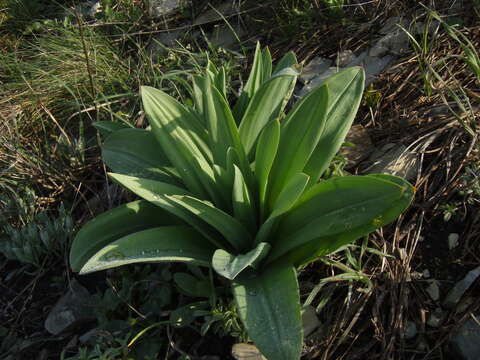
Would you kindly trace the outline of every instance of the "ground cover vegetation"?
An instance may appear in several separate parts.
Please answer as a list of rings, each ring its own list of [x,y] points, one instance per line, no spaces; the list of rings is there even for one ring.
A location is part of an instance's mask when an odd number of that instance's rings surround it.
[[[443,313],[442,323],[437,328],[426,322],[440,304],[425,291],[430,280],[418,274],[428,270],[431,278],[439,281],[442,295],[479,262],[479,165],[477,141],[478,125],[478,5],[474,2],[427,2],[423,4],[382,0],[372,2],[272,1],[259,6],[239,1],[237,11],[202,25],[192,25],[201,14],[222,5],[223,1],[194,1],[165,16],[154,18],[146,1],[122,0],[103,1],[96,15],[81,11],[80,2],[4,0],[0,3],[0,219],[1,295],[0,358],[113,359],[200,358],[205,355],[229,359],[232,344],[251,339],[241,320],[242,315],[228,294],[228,284],[209,271],[189,264],[131,265],[81,277],[70,271],[69,251],[77,231],[89,220],[112,208],[139,199],[112,182],[106,174],[114,168],[101,162],[101,147],[111,131],[126,127],[144,129],[150,125],[139,95],[140,86],[151,86],[189,106],[196,106],[190,81],[210,64],[225,70],[227,101],[236,100],[253,63],[256,40],[269,47],[275,62],[292,50],[303,65],[318,55],[332,59],[345,48],[359,53],[374,41],[372,34],[394,16],[405,16],[409,21],[400,24],[409,37],[409,50],[366,88],[355,123],[364,126],[376,147],[399,142],[418,155],[416,176],[411,181],[417,191],[412,205],[399,220],[299,270],[299,293],[302,306],[312,306],[322,325],[313,335],[306,337],[302,352],[303,358],[420,358],[439,359],[451,357],[450,335],[478,310],[478,287],[473,286],[457,307]],[[94,316],[86,323],[56,336],[44,331],[45,317],[75,278],[94,295]],[[218,46],[207,36],[215,27],[226,23],[234,29],[238,22],[248,29],[233,48]],[[324,175],[326,179],[340,175],[366,174],[366,161],[350,166],[348,155],[337,155]],[[156,36],[176,27],[184,30],[177,42],[162,45]],[[459,234],[458,246],[449,249],[447,238],[452,233]],[[418,330],[414,339],[406,336],[407,325],[413,322]],[[85,340],[79,336],[94,328],[97,334]],[[285,106],[290,112],[293,101]]]

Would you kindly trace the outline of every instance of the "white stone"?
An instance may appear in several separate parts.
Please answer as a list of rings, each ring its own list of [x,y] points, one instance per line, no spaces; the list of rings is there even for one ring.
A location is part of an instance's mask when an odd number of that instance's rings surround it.
[[[302,312],[302,319],[304,334],[304,336],[308,336],[310,334],[319,327],[320,327],[321,323],[319,320],[314,307],[310,305],[303,307]]]
[[[303,67],[302,71],[299,77],[299,81],[303,83],[307,83],[315,77],[319,75],[328,70],[332,62],[331,60],[324,58],[320,57],[316,57],[310,61],[307,65]]]
[[[458,246],[459,236],[459,234],[455,233],[450,233],[448,237],[448,246],[450,250],[451,250]]]
[[[170,14],[181,8],[183,2],[179,0],[149,0],[149,13],[151,17],[156,18],[162,17]]]
[[[443,307],[447,309],[451,309],[455,307],[463,295],[470,287],[476,280],[480,275],[480,266],[467,273],[467,275],[452,288],[447,295],[443,303]]]
[[[237,360],[266,360],[266,358],[262,356],[262,355],[256,346],[250,344],[240,343],[241,344],[237,344],[233,345],[232,350],[232,356]]]
[[[388,149],[382,153],[382,151],[375,152],[370,159],[374,162],[367,170],[368,173],[384,173],[403,177],[410,181],[415,180],[417,175],[418,169],[417,170],[418,159],[416,155],[408,151],[404,145],[398,144]]]
[[[341,67],[348,67],[349,65],[350,64],[356,60],[356,57],[354,53],[350,50],[345,50],[338,53],[336,61],[336,66]]]
[[[439,300],[440,296],[440,291],[438,283],[436,280],[430,280],[429,283],[428,288],[427,286],[426,291],[429,295],[432,300],[437,301]]]

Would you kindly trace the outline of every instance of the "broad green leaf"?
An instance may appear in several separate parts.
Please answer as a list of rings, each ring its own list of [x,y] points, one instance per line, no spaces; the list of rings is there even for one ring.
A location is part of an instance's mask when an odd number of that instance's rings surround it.
[[[337,73],[328,78],[324,84],[328,86],[329,95],[328,100],[327,117],[326,122],[317,145],[315,149],[303,171],[311,177],[310,186],[314,185],[328,167],[331,161],[340,148],[351,126],[357,112],[363,94],[365,79],[365,75],[363,69],[359,67],[351,67]]]
[[[298,65],[298,62],[296,57],[294,53],[293,52],[289,52],[283,56],[277,64],[274,69],[272,75],[274,75],[280,72],[286,68],[294,67]]]
[[[212,266],[218,274],[230,280],[234,279],[244,270],[248,267],[256,268],[259,263],[267,256],[271,246],[267,243],[259,243],[254,249],[245,254],[233,255],[221,249],[217,249],[214,253],[212,261]]]
[[[273,120],[262,130],[256,149],[255,162],[255,176],[258,187],[260,213],[260,217],[263,222],[265,212],[265,202],[269,176],[273,164],[275,159],[280,138],[280,124],[278,120]]]
[[[151,131],[130,128],[117,131],[109,135],[106,139],[102,147],[102,157],[106,165],[115,172],[128,175],[159,180],[180,187],[184,186],[175,169],[171,167],[170,162],[163,152]]]
[[[214,84],[216,88],[225,100],[226,99],[227,99],[226,79],[226,77],[225,68],[222,66],[219,71],[214,80]],[[233,114],[232,117],[233,119]]]
[[[240,139],[238,130],[229,106],[225,99],[215,87],[214,88],[208,78],[204,80],[203,98],[204,102],[203,105],[205,116],[207,120],[208,133],[210,142],[210,147],[212,151],[214,163],[226,168],[226,154],[229,147],[234,147],[239,157],[242,170],[249,167],[249,165],[246,159]]]
[[[141,262],[184,262],[209,267],[214,248],[210,245],[206,239],[202,239],[200,234],[188,226],[165,226],[148,229],[127,235],[107,245],[90,258],[82,268],[80,272],[82,274],[98,271],[129,264]]]
[[[119,130],[133,128],[123,123],[122,123],[110,121],[98,121],[93,123],[93,126],[99,131],[101,135],[105,137]]]
[[[203,279],[199,279],[190,274],[181,272],[177,272],[173,275],[173,279],[175,283],[186,295],[194,297],[204,297],[209,298],[213,291],[210,280],[209,278]]]
[[[302,173],[299,173],[291,179],[289,183],[285,187],[280,194],[273,207],[272,212],[269,217],[260,228],[255,239],[255,243],[257,244],[263,241],[268,241],[269,236],[277,223],[280,216],[284,214],[290,210],[301,196],[307,185],[309,180],[308,176]]]
[[[211,153],[205,141],[207,136],[206,131],[193,113],[174,99],[162,91],[149,87],[142,87],[142,98],[145,110],[151,124],[155,136],[165,154],[178,171],[185,185],[196,195],[202,198],[210,198],[216,203],[220,201],[214,187],[214,176],[211,164]]]
[[[285,255],[291,260],[296,250],[313,241],[317,244],[319,249],[326,248],[331,249],[328,244],[336,239],[356,239],[349,237],[350,233],[355,236],[366,233],[362,229],[376,229],[386,223],[382,220],[387,218],[392,220],[401,213],[411,201],[413,194],[413,190],[410,184],[404,180],[398,183],[371,176],[345,176],[324,181],[310,188],[300,199],[294,209],[284,216],[277,227],[274,245],[269,258],[269,262]],[[393,211],[397,215],[393,217],[390,215]]]
[[[253,234],[256,230],[256,214],[255,205],[251,199],[251,195],[248,188],[241,171],[235,164],[234,167],[234,179],[232,195],[232,201],[233,211],[234,217],[244,224],[249,231]]]
[[[264,71],[262,50],[259,42],[257,42],[254,59],[248,80],[243,88],[239,98],[235,104],[233,113],[238,124],[242,118],[245,112],[251,99],[256,92],[262,84],[264,80],[263,71]]]
[[[202,120],[202,123],[205,124],[205,120],[203,106],[203,88],[204,76],[200,75],[194,75],[192,78],[193,99],[195,107],[195,109]]]
[[[209,240],[218,248],[229,248],[227,243],[223,240],[221,235],[200,217],[195,213],[185,207],[178,199],[173,197],[174,194],[183,194],[188,193],[184,190],[174,186],[149,179],[140,178],[119,174],[110,173],[109,176],[115,181],[128,189],[137,195],[167,211],[185,221]]]
[[[234,295],[239,315],[247,330],[250,338],[267,359],[284,360],[299,360],[303,343],[303,331],[301,317],[301,312],[297,274],[293,266],[270,266],[257,277],[249,278],[240,276],[232,284]]]
[[[186,209],[215,228],[218,232],[222,234],[224,238],[232,247],[238,251],[248,249],[252,242],[252,237],[243,224],[242,224],[235,218],[215,207],[210,202],[200,200],[190,196],[172,195],[167,198]]]
[[[262,52],[262,68],[263,66],[262,75],[262,84],[266,81],[271,77],[272,73],[272,59],[271,54],[267,46]]]
[[[108,211],[98,216],[84,225],[74,238],[70,252],[70,265],[74,271],[79,271],[86,261],[90,258],[103,247],[120,238],[126,235],[146,229],[163,225],[174,225],[182,223],[180,219],[151,204],[143,200],[128,203]]]
[[[287,68],[269,79],[256,91],[249,104],[241,121],[239,128],[240,138],[245,149],[245,153],[249,156],[253,149],[257,141],[258,136],[262,130],[269,122],[279,118],[286,104],[292,93],[298,73],[291,68]]]
[[[290,180],[303,170],[309,159],[316,147],[324,129],[327,112],[328,96],[328,89],[326,85],[317,88],[302,99],[288,115],[282,125],[280,143],[277,152],[277,156],[270,174],[269,195],[269,205],[272,207],[285,186],[290,182]]]

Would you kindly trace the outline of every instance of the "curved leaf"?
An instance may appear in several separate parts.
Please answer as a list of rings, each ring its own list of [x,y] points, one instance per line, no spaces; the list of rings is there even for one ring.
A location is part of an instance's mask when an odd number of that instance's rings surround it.
[[[90,258],[82,268],[80,272],[82,274],[98,271],[129,264],[141,262],[184,262],[204,266],[210,266],[210,261],[214,248],[197,232],[190,227],[186,226],[165,226],[145,230],[127,235],[111,243],[103,248]]]
[[[97,121],[92,124],[99,132],[101,136],[107,136],[117,131],[124,129],[129,129],[133,127],[127,125],[123,123],[110,121]]]
[[[125,175],[109,173],[109,176],[118,183],[144,199],[161,208],[182,219],[189,224],[219,248],[228,248],[228,244],[225,243],[219,233],[204,221],[196,214],[181,204],[178,199],[173,198],[171,195],[176,194],[186,194],[187,192],[183,189],[178,188],[174,186],[149,179],[139,178]]]
[[[102,146],[102,157],[106,165],[115,172],[128,175],[159,180],[178,186],[183,187],[183,183],[178,176],[178,172],[171,166],[170,162],[163,152],[160,146],[151,132],[140,129],[129,128],[117,131],[108,136]]]
[[[258,137],[261,131],[269,122],[278,118],[282,112],[286,104],[292,93],[298,73],[291,68],[287,68],[269,79],[256,92],[250,102],[241,121],[239,128],[240,137],[246,153],[248,157],[255,146]]]
[[[247,185],[245,181],[242,173],[240,169],[234,164],[234,179],[232,195],[232,201],[233,211],[234,217],[240,221],[252,234],[256,231],[256,214],[255,207],[253,202]]]
[[[259,138],[257,145],[255,159],[255,176],[258,186],[260,213],[261,220],[263,220],[265,213],[265,202],[269,176],[273,164],[275,159],[280,138],[280,124],[278,120],[273,120],[263,129]]]
[[[273,71],[272,75],[274,75],[280,72],[286,68],[294,67],[299,64],[298,63],[296,56],[293,52],[288,52],[282,57],[276,65]]]
[[[214,188],[214,175],[211,165],[212,155],[206,143],[207,135],[205,130],[193,112],[162,91],[149,87],[142,87],[142,98],[145,110],[152,126],[152,130],[164,153],[177,170],[188,189],[201,198],[210,198],[216,203],[220,200]]]
[[[276,160],[270,173],[269,198],[269,203],[272,207],[279,195],[292,178],[302,171],[309,160],[317,145],[321,137],[325,124],[327,114],[328,94],[328,87],[325,85],[319,87],[300,100],[294,108],[288,115],[282,125],[280,143],[277,152]]]
[[[221,249],[217,249],[213,255],[212,266],[218,274],[230,280],[234,279],[244,270],[249,266],[254,268],[267,256],[271,246],[267,243],[259,243],[254,249],[245,254],[233,255]]]
[[[180,219],[151,204],[145,200],[140,200],[125,204],[104,213],[84,225],[74,238],[70,252],[70,265],[74,271],[79,271],[88,259],[90,258],[103,247],[120,238],[131,233],[137,232],[145,229],[162,225],[174,225],[182,223]]]
[[[272,212],[267,220],[260,228],[255,239],[256,244],[264,241],[268,241],[268,238],[274,227],[277,223],[280,216],[289,211],[295,204],[302,194],[309,180],[308,176],[302,173],[299,173],[291,179],[289,183],[285,187],[280,194],[273,207]]]
[[[408,205],[411,201],[413,196],[413,188],[408,182],[399,178],[394,182],[371,176],[346,176],[328,180],[317,184],[304,194],[300,200],[298,205],[282,218],[276,232],[276,237],[274,245],[269,257],[269,263],[285,255],[290,260],[295,259],[296,264],[299,260],[296,251],[313,241],[317,245],[310,245],[310,251],[315,246],[324,254],[326,250],[330,251],[332,244],[343,243],[348,239],[352,240],[379,227],[396,218]],[[304,250],[302,256],[307,255]]]
[[[251,245],[252,237],[242,223],[241,223],[235,218],[215,207],[209,202],[200,200],[190,196],[174,195],[172,196],[168,196],[167,198],[186,209],[215,228],[234,249],[241,251],[247,249]]]
[[[297,274],[293,266],[271,266],[257,277],[237,279],[233,282],[233,292],[240,317],[246,328],[250,337],[258,348],[267,359],[284,360],[299,360],[303,343],[303,331],[301,317],[301,312]]]
[[[363,94],[365,79],[365,75],[363,69],[359,67],[351,67],[337,73],[328,78],[323,84],[328,85],[329,96],[326,122],[322,132],[321,136],[315,149],[303,171],[311,177],[310,186],[314,185],[322,175],[340,148],[351,126],[357,112]]]
[[[250,72],[249,76],[245,85],[242,90],[241,94],[234,107],[234,111],[233,111],[235,118],[239,123],[242,118],[245,112],[251,99],[255,93],[259,88],[265,80],[265,76],[263,74],[264,70],[263,59],[263,53],[259,42],[257,42],[256,47],[253,63]]]

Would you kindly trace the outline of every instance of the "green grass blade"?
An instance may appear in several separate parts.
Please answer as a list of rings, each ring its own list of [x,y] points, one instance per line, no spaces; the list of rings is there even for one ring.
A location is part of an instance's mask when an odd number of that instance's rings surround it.
[[[131,128],[117,131],[108,136],[102,146],[102,157],[106,165],[115,172],[127,175],[158,180],[181,187],[184,186],[175,169],[171,167],[170,161],[163,153],[153,134],[149,131]]]
[[[331,161],[340,148],[350,128],[360,104],[364,88],[365,76],[363,69],[358,67],[351,67],[333,75],[324,82],[328,87],[329,94],[327,114],[328,113],[325,125],[318,143],[303,172],[311,176],[310,185],[315,184],[329,165]]]
[[[182,223],[180,219],[157,207],[143,200],[128,203],[106,212],[100,215],[93,220],[84,225],[74,238],[70,252],[70,265],[74,271],[80,271],[87,260],[105,246],[120,238],[129,234],[153,227],[164,225],[173,225]]]
[[[291,179],[304,169],[312,154],[315,150],[324,130],[327,115],[328,95],[328,88],[326,84],[317,88],[311,92],[300,101],[289,114],[282,124],[281,134],[281,138],[277,154],[276,160],[270,173],[269,198],[269,205],[272,207],[285,186],[289,183]]]
[[[286,69],[272,77],[260,87],[251,100],[241,121],[239,128],[240,137],[246,153],[248,157],[253,149],[257,141],[258,136],[262,130],[269,122],[279,118],[286,104],[292,93],[293,89],[298,73],[292,69]]]
[[[293,266],[271,266],[257,277],[241,279],[241,276],[234,281],[232,287],[239,315],[247,330],[250,338],[267,359],[284,360],[299,360],[303,343],[303,332],[297,274]]]
[[[119,239],[111,243],[100,250],[88,260],[79,273],[84,274],[134,263],[145,262],[182,262],[209,267],[214,248],[208,243],[206,239],[202,239],[201,235],[190,227],[186,226],[166,226],[162,227],[157,227],[130,234]]]
[[[292,210],[282,218],[275,233],[275,241],[269,257],[269,262],[284,256],[295,263],[305,260],[297,257],[297,250],[304,255],[310,256],[319,252],[325,254],[332,249],[332,245],[342,243],[346,239],[353,240],[393,220],[404,211],[413,198],[413,187],[406,181],[400,178],[391,177],[387,178],[372,176],[345,176],[324,181],[314,186],[307,191]],[[300,249],[309,244],[309,253]]]

